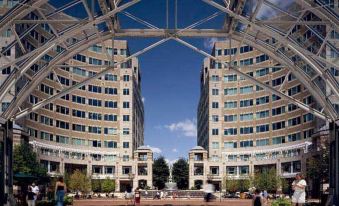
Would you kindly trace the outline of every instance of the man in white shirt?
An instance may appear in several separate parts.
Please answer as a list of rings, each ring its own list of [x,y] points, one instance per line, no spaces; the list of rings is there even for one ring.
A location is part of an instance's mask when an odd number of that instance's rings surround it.
[[[35,194],[34,197],[34,202],[36,202],[38,194],[39,194],[39,187],[36,185],[35,184],[33,181],[31,188],[32,188],[32,192]]]

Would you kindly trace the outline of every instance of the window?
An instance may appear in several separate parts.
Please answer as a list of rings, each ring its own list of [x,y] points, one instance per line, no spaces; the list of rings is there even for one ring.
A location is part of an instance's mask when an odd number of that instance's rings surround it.
[[[130,89],[127,88],[123,89],[123,95],[129,95],[129,90]]]
[[[256,140],[256,146],[264,146],[269,145],[269,139],[258,139],[260,140]]]
[[[86,126],[84,125],[76,124],[72,124],[72,130],[81,132],[85,132],[86,130]]]
[[[109,148],[117,148],[117,142],[113,141],[104,141],[104,147]]]
[[[110,108],[117,108],[117,102],[115,101],[105,101],[105,107]]]
[[[249,113],[245,114],[240,114],[240,121],[246,121],[253,120],[253,113]]]
[[[252,51],[253,51],[253,47],[246,45],[247,46],[240,47],[240,53],[246,53]]]
[[[219,142],[212,142],[212,149],[219,149]]]
[[[256,101],[256,105],[259,105],[269,103],[269,96],[265,96],[263,97],[257,98]]]
[[[217,102],[212,102],[212,108],[216,108],[214,109],[219,108],[219,103]]]
[[[240,141],[240,147],[253,147],[253,141],[251,140],[247,140],[243,141]]]
[[[68,86],[70,85],[70,83],[69,79],[66,78],[61,76],[57,75],[58,81],[62,84]]]
[[[219,95],[219,89],[212,89],[212,95]]]
[[[123,102],[123,108],[130,108],[130,103],[128,102]]]
[[[269,117],[269,110],[264,110],[266,111],[260,111],[256,113],[256,119],[259,119]]]
[[[129,121],[130,121],[130,116],[128,115],[123,115],[123,120],[124,122]]]
[[[293,111],[297,109],[299,108],[295,105],[293,104],[288,104],[288,111],[291,112],[289,111]]]
[[[285,143],[285,136],[279,136],[278,137],[274,137],[272,138],[272,142],[273,146],[275,144],[280,144]]]
[[[116,95],[117,95],[118,91],[117,92],[117,88],[105,88],[105,94]]]
[[[253,132],[253,127],[241,127],[240,130],[240,134],[252,134]]]
[[[301,135],[299,131],[298,133],[296,133],[288,135],[288,140],[289,142],[301,140]]]
[[[66,115],[70,114],[69,113],[69,108],[68,107],[64,107],[59,105],[56,105],[56,112]]]
[[[45,132],[41,131],[40,134],[40,138],[45,140],[52,141],[53,141],[53,134],[52,134]]]
[[[129,128],[123,128],[123,135],[129,135],[130,133],[130,132]]]
[[[33,112],[29,114],[30,120],[37,121],[38,121],[38,114]]]
[[[69,144],[69,137],[58,135],[56,137],[56,142],[64,144]]]
[[[90,133],[97,134],[101,134],[101,127],[89,126],[88,127],[88,132]]]
[[[53,119],[50,118],[42,115],[40,117],[40,122],[46,125],[53,126]]]
[[[280,115],[284,113],[285,113],[285,106],[280,107],[274,108],[272,110],[272,116]]]
[[[308,138],[312,137],[312,136],[314,132],[314,130],[313,129],[309,129],[303,132],[304,133],[304,137],[305,139]]]
[[[130,76],[128,75],[123,75],[123,81],[126,82],[130,81]]]
[[[233,95],[237,94],[237,88],[226,88],[228,89],[224,89],[224,95]]]
[[[256,132],[258,133],[265,132],[269,131],[269,124],[263,124],[265,125],[260,125],[256,126]]]
[[[90,57],[89,58],[89,64],[96,65],[102,65],[102,60]]]
[[[237,173],[237,167],[235,166],[228,166],[227,165],[226,170],[227,175],[236,175]]]
[[[213,130],[212,128],[212,135],[219,135],[219,130],[214,128]]]
[[[11,73],[11,67],[9,67],[11,66],[7,67],[3,69],[2,68],[2,73],[3,75],[7,75]]]
[[[72,102],[78,103],[81,104],[85,104],[86,103],[85,98],[85,97],[78,96],[74,95],[72,95]]]
[[[219,120],[219,116],[217,115],[212,115],[212,121],[214,122],[218,122]]]
[[[292,96],[300,92],[301,92],[301,85],[298,85],[289,89],[288,90],[288,95],[291,96]]]
[[[2,107],[1,109],[2,111],[3,112],[7,109],[10,104],[10,102],[3,102],[1,103]]]
[[[285,78],[285,76],[283,76],[272,80],[272,85],[273,87],[276,86],[280,85],[284,82]]]
[[[129,142],[123,142],[123,148],[129,148]]]
[[[74,56],[73,55],[73,59],[78,60],[76,61],[86,62],[86,57],[84,55],[78,54]]]
[[[248,175],[249,173],[249,166],[239,166],[239,175]]]
[[[292,81],[293,80],[297,78],[292,74],[289,74],[288,77],[288,81]]]
[[[224,115],[224,121],[227,122],[232,122],[237,121],[237,115]]]
[[[253,58],[248,58],[250,59],[246,59],[240,60],[240,66],[252,65],[253,63]]]
[[[41,84],[40,87],[40,91],[41,91],[47,94],[52,95],[53,95],[54,89],[53,88],[48,86],[44,84]]]
[[[107,121],[117,121],[117,115],[109,114],[105,114],[104,116],[104,120]]]
[[[48,103],[50,104],[45,105],[43,108],[51,111],[54,111],[54,108],[53,103]]]
[[[248,99],[250,100],[241,100],[240,103],[240,107],[246,107],[253,106],[253,99]]]
[[[274,94],[272,95],[272,99],[273,103],[275,101],[277,101],[281,99],[281,97]]]
[[[264,62],[265,61],[269,59],[269,56],[265,54],[261,55],[256,57],[256,63]]]
[[[60,120],[56,120],[56,127],[63,129],[69,129],[69,124],[70,123],[66,122]]]
[[[30,103],[34,104],[38,103],[38,97],[34,96],[35,95],[30,95],[30,101],[29,99]]]
[[[219,80],[219,76],[217,75],[212,75],[211,77],[211,81],[214,82],[218,82]]]
[[[246,94],[254,92],[253,91],[253,86],[246,86],[244,87],[240,87],[240,94]]]
[[[282,122],[278,122],[272,123],[272,130],[279,130],[285,128],[285,121],[280,121]]]
[[[108,81],[117,81],[117,75],[109,74],[105,74],[105,80]]]
[[[100,53],[102,52],[102,46],[96,45],[94,45],[88,48],[90,49],[88,50]]]
[[[77,110],[73,109],[72,112],[72,116],[78,117],[81,118],[86,118],[86,117],[85,113],[86,115],[85,111]]]
[[[309,96],[303,99],[303,103],[309,105],[313,103],[314,101],[313,102],[313,97],[311,96]]]
[[[102,115],[99,113],[89,112],[89,119],[94,120],[102,120]]]
[[[221,56],[222,54],[222,49],[215,49],[215,52],[216,56]]]
[[[224,134],[225,136],[232,135],[237,135],[237,128],[226,128],[228,129],[224,129]]]
[[[76,67],[73,67],[72,72],[78,75],[87,77],[87,73],[86,70]]]
[[[117,129],[115,128],[104,128],[104,134],[109,135],[116,135],[117,133]]]
[[[225,102],[224,104],[224,108],[237,108],[237,101],[228,101],[230,102]]]
[[[288,122],[288,126],[294,126],[300,124],[301,124],[301,118],[300,117],[296,117],[296,118],[289,119]]]
[[[269,74],[269,68],[262,68],[264,69],[260,69],[256,71],[256,76],[259,77],[264,76],[268,74]]]
[[[97,93],[101,93],[102,91],[101,92],[101,87],[100,86],[90,85],[88,87],[88,91],[90,92]]]
[[[224,142],[224,148],[237,148],[237,142]]]
[[[304,115],[303,116],[304,123],[305,122],[313,121],[314,119],[314,118],[313,114],[309,113]]]
[[[102,104],[101,100],[95,99],[88,99],[88,104],[92,106],[101,107],[102,105]]]
[[[228,75],[224,76],[224,82],[232,82],[237,81],[237,75],[235,74],[231,74],[233,75]]]

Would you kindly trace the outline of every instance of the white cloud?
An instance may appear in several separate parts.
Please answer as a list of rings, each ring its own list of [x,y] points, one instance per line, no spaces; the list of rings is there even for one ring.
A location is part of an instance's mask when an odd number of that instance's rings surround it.
[[[157,147],[153,147],[149,145],[146,146],[151,149],[153,152],[153,153],[157,153],[158,154],[162,153],[162,150],[161,149]]]
[[[165,128],[169,129],[172,133],[173,132],[177,131],[182,133],[184,135],[182,136],[191,137],[196,137],[197,135],[196,120],[185,119],[187,120],[176,122],[178,123],[174,123],[167,125],[165,125]]]
[[[172,152],[177,153],[178,151],[175,147],[174,149],[173,147]]]
[[[146,99],[145,97],[142,97],[142,102],[145,103]]]
[[[204,40],[203,44],[205,49],[212,49],[214,47],[214,43],[219,40],[217,39],[219,38],[212,37],[214,38],[208,38],[204,39]]]

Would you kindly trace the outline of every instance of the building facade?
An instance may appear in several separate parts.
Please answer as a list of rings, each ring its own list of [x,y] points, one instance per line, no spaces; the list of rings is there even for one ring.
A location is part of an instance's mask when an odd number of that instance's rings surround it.
[[[226,177],[239,178],[244,178],[255,173],[271,168],[275,168],[279,175],[288,178],[294,177],[297,172],[305,172],[306,166],[306,161],[310,146],[317,127],[317,121],[313,114],[307,112],[254,84],[234,73],[219,62],[215,62],[209,59],[205,59],[201,74],[201,94],[198,109],[198,148],[193,148],[190,152],[190,188],[209,179],[213,180],[218,189]],[[288,69],[281,66],[274,61],[267,55],[247,45],[242,45],[238,48],[239,42],[233,41],[216,42],[212,54],[225,62],[232,62],[239,67],[241,71],[287,94],[312,107],[317,107],[312,97],[307,90],[293,75]]]

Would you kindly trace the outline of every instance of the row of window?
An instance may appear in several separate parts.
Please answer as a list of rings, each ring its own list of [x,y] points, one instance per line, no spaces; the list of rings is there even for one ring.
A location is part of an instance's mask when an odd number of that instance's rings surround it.
[[[227,55],[233,55],[237,52],[237,48],[232,48],[228,49],[216,49],[215,52],[216,56]],[[245,53],[253,51],[253,47],[246,45],[241,47],[240,48],[240,54]]]

